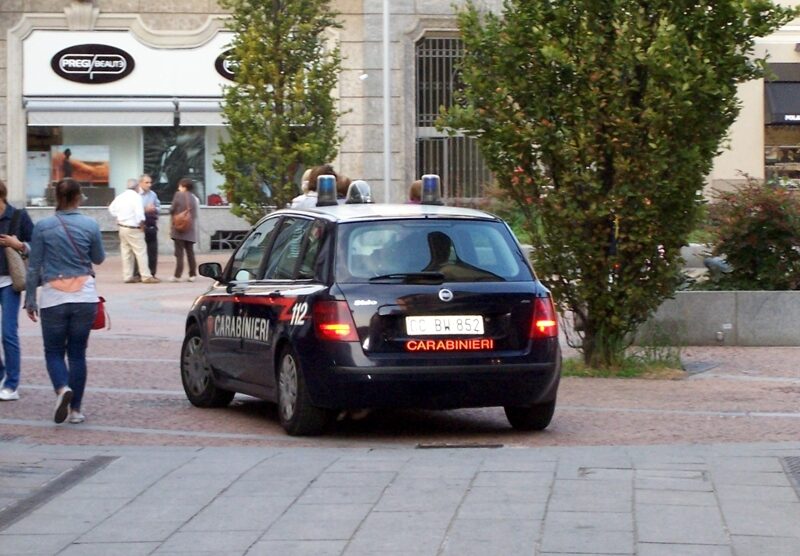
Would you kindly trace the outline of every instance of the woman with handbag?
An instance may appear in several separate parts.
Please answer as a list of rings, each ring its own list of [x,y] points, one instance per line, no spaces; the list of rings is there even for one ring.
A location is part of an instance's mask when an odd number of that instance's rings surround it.
[[[190,178],[182,178],[178,183],[178,189],[173,198],[170,209],[171,219],[171,226],[170,235],[174,243],[176,262],[175,274],[171,279],[172,283],[180,281],[183,270],[183,254],[185,251],[188,265],[188,281],[194,282],[196,274],[196,262],[193,248],[198,236],[196,227],[199,201],[193,193],[194,183]]]
[[[0,401],[14,401],[19,399],[18,387],[20,375],[20,346],[18,334],[18,320],[21,292],[24,287],[24,263],[21,257],[27,257],[29,246],[25,242],[30,242],[33,228],[33,224],[26,210],[18,209],[7,203],[7,189],[5,183],[0,179],[0,246],[4,247],[0,251],[0,312],[2,341],[4,360],[0,360]]]
[[[34,226],[30,250],[25,306],[29,318],[35,322],[40,314],[47,370],[57,397],[54,420],[57,424],[69,419],[70,423],[82,423],[85,419],[80,409],[87,377],[86,352],[89,335],[98,312],[99,302],[92,265],[103,263],[105,256],[99,226],[95,220],[79,213],[78,208],[83,198],[79,183],[70,178],[64,178],[56,184],[55,195],[57,204],[55,215],[42,219]],[[37,304],[36,290],[41,285]]]

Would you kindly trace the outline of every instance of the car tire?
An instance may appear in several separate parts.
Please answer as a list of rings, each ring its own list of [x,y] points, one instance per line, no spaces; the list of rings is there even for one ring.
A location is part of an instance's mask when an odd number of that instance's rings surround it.
[[[182,382],[185,394],[190,402],[197,407],[223,407],[228,405],[236,393],[217,387],[214,382],[213,371],[203,351],[201,332],[197,324],[192,324],[187,330],[182,346],[180,364]]]
[[[304,377],[297,358],[293,350],[288,347],[283,350],[279,359],[277,374],[278,398],[278,412],[281,425],[290,436],[311,436],[321,434],[330,420],[330,411],[313,406],[309,397]]]
[[[527,407],[504,407],[505,413],[508,420],[512,427],[517,430],[530,431],[544,430],[550,424],[555,410],[556,400],[532,405]]]

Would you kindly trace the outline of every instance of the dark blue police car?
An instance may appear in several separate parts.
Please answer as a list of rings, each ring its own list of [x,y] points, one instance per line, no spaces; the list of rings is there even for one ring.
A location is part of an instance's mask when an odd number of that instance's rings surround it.
[[[549,291],[538,281],[508,226],[496,217],[481,211],[430,204],[396,205],[362,203],[340,204],[326,197],[330,189],[320,182],[318,207],[304,210],[282,209],[269,214],[254,226],[224,268],[217,263],[200,264],[199,274],[215,279],[215,284],[196,300],[187,318],[181,357],[181,377],[188,400],[198,407],[226,406],[238,392],[276,402],[282,427],[291,435],[320,434],[336,411],[376,408],[447,408],[503,406],[513,428],[538,431],[549,425],[555,406],[561,366],[557,318]],[[351,186],[351,199],[370,200],[362,181]],[[436,204],[437,183],[426,194]]]

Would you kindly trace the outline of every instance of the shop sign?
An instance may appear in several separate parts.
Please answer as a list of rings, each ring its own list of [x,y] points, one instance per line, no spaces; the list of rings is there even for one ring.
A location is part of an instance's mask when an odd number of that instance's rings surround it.
[[[221,53],[215,60],[215,69],[221,76],[229,80],[233,81],[235,76],[235,62],[230,57],[233,52],[232,48]]]
[[[133,71],[135,64],[133,58],[126,52],[113,46],[98,44],[84,44],[68,47],[58,52],[51,60],[51,66],[54,72],[63,78],[75,82],[89,84],[98,84],[107,83],[119,80],[127,76]]]

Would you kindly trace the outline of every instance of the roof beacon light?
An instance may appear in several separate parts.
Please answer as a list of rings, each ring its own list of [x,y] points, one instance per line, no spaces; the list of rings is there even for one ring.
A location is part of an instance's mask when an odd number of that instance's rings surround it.
[[[441,193],[440,176],[433,174],[426,174],[421,177],[422,187],[421,204],[432,205],[443,205],[441,198]]]
[[[338,204],[337,200],[336,177],[328,174],[324,174],[317,177],[317,194],[318,194],[316,206],[334,206]]]
[[[348,189],[345,204],[369,204],[374,202],[371,196],[371,190],[369,184],[363,180],[355,180],[350,185]]]

